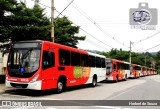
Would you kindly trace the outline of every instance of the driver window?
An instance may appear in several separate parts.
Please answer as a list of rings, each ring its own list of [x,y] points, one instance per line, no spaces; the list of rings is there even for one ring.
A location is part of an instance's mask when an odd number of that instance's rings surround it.
[[[44,69],[51,68],[49,67],[54,67],[55,65],[55,56],[53,52],[43,51],[43,61],[42,65],[43,63],[42,68]]]
[[[114,64],[113,67],[114,71],[118,70],[116,68],[116,64]]]

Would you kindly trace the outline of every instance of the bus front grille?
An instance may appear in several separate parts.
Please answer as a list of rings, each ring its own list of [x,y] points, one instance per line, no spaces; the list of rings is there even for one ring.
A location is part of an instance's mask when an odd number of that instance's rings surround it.
[[[28,84],[20,84],[14,83],[10,83],[12,87],[19,88],[27,88]]]

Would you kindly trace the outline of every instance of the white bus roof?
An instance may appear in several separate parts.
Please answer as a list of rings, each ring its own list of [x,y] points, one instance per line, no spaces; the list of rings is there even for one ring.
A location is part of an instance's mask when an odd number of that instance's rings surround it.
[[[107,58],[105,56],[94,53],[88,52],[88,54],[94,56],[103,58]]]

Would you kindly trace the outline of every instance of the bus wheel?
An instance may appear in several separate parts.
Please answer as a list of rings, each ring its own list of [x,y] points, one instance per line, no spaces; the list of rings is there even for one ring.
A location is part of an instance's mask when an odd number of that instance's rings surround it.
[[[117,83],[118,81],[118,76],[117,74],[115,82]]]
[[[64,84],[62,80],[58,80],[57,87],[57,93],[62,93],[64,86]]]
[[[97,80],[96,76],[94,76],[92,82],[92,87],[95,87],[97,84]]]

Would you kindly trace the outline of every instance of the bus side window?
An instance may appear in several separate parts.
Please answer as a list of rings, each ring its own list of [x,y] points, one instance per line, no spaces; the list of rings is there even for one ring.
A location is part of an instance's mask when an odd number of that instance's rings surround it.
[[[80,63],[82,67],[88,67],[88,55],[84,54],[81,54],[81,59]]]
[[[61,49],[59,49],[59,65],[64,65],[69,66],[70,64],[70,51]]]
[[[60,65],[65,65],[65,59],[64,58],[60,58]]]
[[[45,69],[52,67],[56,66],[55,65],[55,56],[53,52],[43,51],[43,59],[42,68]]]
[[[95,67],[96,63],[96,61],[95,56],[90,56],[89,54],[89,67]]]
[[[102,64],[101,66],[102,62],[101,64],[101,58],[100,57],[96,57],[96,66],[97,68],[101,68]]]
[[[76,52],[71,52],[71,65],[74,66],[80,66],[80,54]]]

